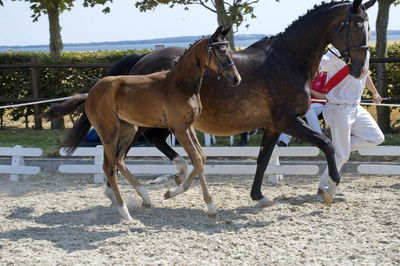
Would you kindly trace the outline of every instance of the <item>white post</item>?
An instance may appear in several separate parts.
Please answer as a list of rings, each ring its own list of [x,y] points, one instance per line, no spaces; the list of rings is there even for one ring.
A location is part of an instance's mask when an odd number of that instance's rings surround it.
[[[23,166],[25,165],[24,161],[23,156],[15,155],[11,157],[13,158],[12,159],[11,164],[13,166]],[[21,175],[19,174],[10,174],[10,181],[13,182],[18,182]],[[19,145],[17,145],[13,148],[23,148]]]
[[[104,174],[100,174],[96,173],[95,175],[94,173],[94,183],[100,184],[104,183],[105,177],[105,175]],[[103,154],[101,155],[96,155],[94,158],[94,164],[102,166],[103,164],[104,159]],[[96,146],[96,149],[102,149],[102,146]]]
[[[205,145],[206,147],[210,147],[211,145],[211,135],[209,134],[204,133],[204,139]]]

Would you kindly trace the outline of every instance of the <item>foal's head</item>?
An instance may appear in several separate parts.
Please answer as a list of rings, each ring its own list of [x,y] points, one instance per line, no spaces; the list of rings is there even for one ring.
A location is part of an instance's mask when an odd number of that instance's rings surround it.
[[[368,42],[370,34],[370,30],[368,22],[368,17],[366,10],[374,4],[377,0],[370,0],[363,5],[361,4],[362,0],[354,0],[353,4],[349,4],[346,16],[335,33],[331,37],[331,42],[340,52],[343,58],[349,63],[351,63],[349,73],[355,77],[359,77],[367,55],[368,46]]]
[[[220,75],[221,75],[233,86],[238,86],[241,80],[241,77],[233,61],[232,56],[232,50],[230,47],[228,42],[225,37],[231,29],[229,28],[224,30],[221,25],[209,38],[208,43],[209,47],[208,52],[208,59],[207,61],[208,67]]]

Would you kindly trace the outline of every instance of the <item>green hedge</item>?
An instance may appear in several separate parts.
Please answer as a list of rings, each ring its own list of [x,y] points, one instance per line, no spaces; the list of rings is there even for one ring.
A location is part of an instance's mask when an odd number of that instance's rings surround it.
[[[388,93],[389,97],[394,98],[400,98],[400,62],[396,63],[387,63],[387,67],[388,89]],[[388,57],[400,57],[400,43],[397,42],[389,46],[388,47]],[[372,73],[372,77],[375,82],[376,78],[376,64],[371,64],[370,67]],[[371,48],[371,55],[373,58],[376,54],[375,48]]]
[[[108,69],[96,68],[62,68],[58,69],[40,69],[40,83],[42,91],[42,97],[48,98],[63,97],[71,95],[75,92],[86,91],[93,86],[96,78],[102,77],[107,73]],[[0,98],[16,98],[20,99],[32,97],[30,78],[31,74],[30,69],[0,69]],[[126,50],[124,51],[108,51],[86,52],[63,52],[60,63],[112,63],[132,53],[145,53],[149,50]],[[49,53],[41,52],[8,52],[6,53],[0,53],[0,64],[29,63],[32,56],[38,56],[41,63],[51,63]],[[389,90],[389,97],[396,98],[400,98],[400,63],[387,63]],[[20,107],[12,110],[11,114],[14,120],[33,113],[32,107]],[[396,43],[388,46],[388,57],[400,57],[400,44]],[[375,79],[375,64],[371,64],[372,77]],[[375,49],[371,47],[372,56],[375,56]],[[4,111],[4,109],[0,109],[0,116]]]
[[[101,78],[107,73],[108,69],[102,68],[60,68],[54,69],[45,68],[40,70],[40,84],[42,97],[47,98],[53,98],[69,96],[76,92],[88,91],[94,84],[96,79]],[[0,69],[0,98],[22,99],[32,97],[31,82],[31,70],[26,69]],[[59,63],[113,63],[125,56],[135,53],[146,53],[150,50],[125,50],[123,51],[107,51],[85,52],[64,52]],[[51,63],[51,59],[48,52],[7,52],[5,53],[0,53],[0,64],[30,63],[31,58],[36,55],[39,59],[40,63]],[[16,120],[22,117],[33,113],[33,107],[22,107],[13,109],[11,113],[12,117]],[[4,109],[0,109],[0,115],[4,113]]]

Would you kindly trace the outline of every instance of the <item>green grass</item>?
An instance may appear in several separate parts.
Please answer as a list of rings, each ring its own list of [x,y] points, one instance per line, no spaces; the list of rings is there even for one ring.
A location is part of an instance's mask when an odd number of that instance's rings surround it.
[[[42,148],[46,157],[58,157],[58,154],[62,138],[66,135],[67,131],[65,130],[47,130],[19,129],[5,129],[0,131],[0,147],[12,147],[16,145],[20,145],[24,147],[31,147]],[[400,134],[386,134],[384,145],[400,146]],[[248,146],[260,146],[263,130],[259,130],[257,134],[250,137]],[[230,141],[229,136],[217,136],[217,144],[212,146],[229,146]],[[309,144],[293,138],[289,146],[309,146]],[[202,145],[204,145],[204,136],[202,133],[198,133],[199,140]],[[236,135],[234,143],[238,143],[240,139],[240,135]]]
[[[63,137],[68,131],[52,130],[44,130],[22,129],[9,129],[5,130],[0,130],[0,147],[12,147],[16,145],[20,145],[24,147],[28,147],[43,148],[43,155],[49,157],[53,156],[58,157],[59,153],[60,144]]]

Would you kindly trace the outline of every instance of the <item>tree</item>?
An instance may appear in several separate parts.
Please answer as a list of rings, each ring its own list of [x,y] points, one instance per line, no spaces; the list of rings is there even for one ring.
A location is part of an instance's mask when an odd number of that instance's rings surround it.
[[[73,5],[75,0],[10,0],[13,1],[23,1],[28,2],[32,5],[30,7],[33,12],[32,17],[34,23],[40,18],[42,14],[48,15],[49,24],[50,42],[49,46],[52,59],[56,62],[60,58],[63,46],[61,35],[61,27],[59,21],[59,16],[65,11],[70,11],[74,5]],[[83,7],[92,7],[98,4],[104,5],[108,2],[112,2],[112,0],[83,0]],[[105,7],[102,11],[105,13],[111,12],[109,7]],[[3,4],[2,0],[0,0],[0,5],[4,5]]]
[[[254,7],[251,5],[258,3],[260,0],[233,0],[229,1],[223,0],[142,0],[136,2],[135,6],[142,12],[150,10],[154,10],[157,6],[162,4],[167,5],[172,8],[177,4],[184,5],[186,10],[188,10],[190,5],[198,5],[202,6],[212,12],[216,13],[217,17],[218,25],[222,25],[226,28],[232,26],[232,30],[230,32],[227,36],[231,47],[234,48],[234,42],[233,35],[238,29],[246,19],[245,17],[249,15],[251,19],[252,18],[257,18],[254,14]],[[246,27],[250,26],[247,23]],[[275,0],[278,2],[280,0]]]
[[[377,38],[376,47],[376,57],[387,57],[387,31],[389,16],[389,11],[390,7],[394,2],[396,6],[400,1],[399,0],[378,0],[379,5],[377,18],[376,23],[376,34]],[[383,98],[388,97],[388,90],[387,73],[386,64],[382,63],[378,63],[376,66],[376,70],[377,88],[379,92]],[[389,107],[377,107],[377,117],[378,123],[381,129],[385,133],[390,133],[391,129],[390,122],[390,111]]]

